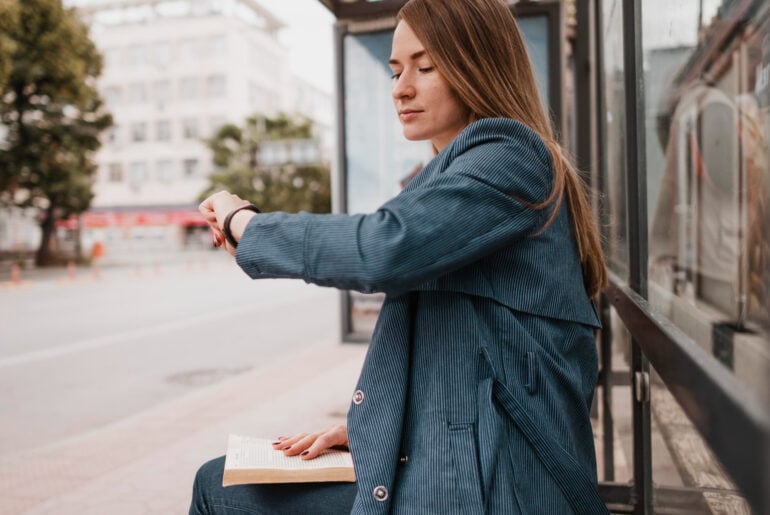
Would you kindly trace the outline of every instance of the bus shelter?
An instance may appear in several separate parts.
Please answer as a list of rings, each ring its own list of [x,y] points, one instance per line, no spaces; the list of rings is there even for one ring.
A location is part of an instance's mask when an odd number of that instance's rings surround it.
[[[597,336],[600,358],[599,382],[592,412],[596,441],[600,492],[611,512],[641,514],[770,513],[770,4],[762,0],[716,0],[712,2],[653,0],[643,3],[623,0],[512,1],[510,5],[528,46],[544,103],[564,145],[572,152],[589,190],[602,232],[612,281],[600,299],[603,328]],[[338,157],[334,210],[343,213],[370,212],[399,191],[433,156],[428,143],[404,141],[390,96],[389,54],[396,13],[405,0],[320,0],[335,16]],[[342,339],[367,343],[382,301],[377,295],[342,292]]]

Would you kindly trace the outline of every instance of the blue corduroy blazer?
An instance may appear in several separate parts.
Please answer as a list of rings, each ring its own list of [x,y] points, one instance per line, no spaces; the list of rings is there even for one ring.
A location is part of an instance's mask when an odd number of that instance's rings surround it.
[[[315,284],[387,294],[348,413],[348,434],[357,476],[358,492],[353,514],[521,514],[607,513],[596,491],[595,457],[589,410],[598,371],[594,332],[600,323],[585,290],[566,202],[546,231],[540,231],[551,211],[528,208],[549,196],[553,178],[550,155],[543,141],[531,129],[511,119],[483,119],[470,125],[417,175],[403,191],[372,214],[332,215],[271,213],[256,215],[247,226],[237,249],[236,260],[251,278],[300,278]]]

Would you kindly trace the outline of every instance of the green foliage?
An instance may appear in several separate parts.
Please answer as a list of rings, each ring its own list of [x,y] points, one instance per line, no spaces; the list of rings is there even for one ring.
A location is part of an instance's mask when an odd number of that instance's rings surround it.
[[[64,9],[60,0],[0,0],[0,79],[0,119],[6,130],[5,141],[0,141],[0,203],[37,207],[44,211],[41,221],[43,236],[37,257],[38,265],[50,260],[49,246],[56,220],[85,211],[93,198],[92,185],[95,170],[92,155],[100,146],[99,133],[113,124],[111,117],[106,111],[95,85],[102,68],[102,59],[89,35],[88,30],[73,9]]]
[[[326,214],[331,208],[330,171],[327,165],[298,165],[291,163],[275,166],[261,165],[258,156],[261,145],[267,141],[295,141],[312,139],[312,126],[309,122],[297,123],[282,114],[274,118],[259,116],[248,117],[242,128],[232,124],[223,125],[207,143],[213,154],[213,162],[218,171],[211,176],[209,186],[200,196],[201,201],[216,191],[227,190],[255,204],[263,211],[284,211],[289,212],[306,211]]]
[[[11,56],[15,49],[15,42],[10,36],[12,27],[18,24],[18,16],[19,12],[16,0],[0,0],[0,84],[6,83],[10,74],[11,66]]]

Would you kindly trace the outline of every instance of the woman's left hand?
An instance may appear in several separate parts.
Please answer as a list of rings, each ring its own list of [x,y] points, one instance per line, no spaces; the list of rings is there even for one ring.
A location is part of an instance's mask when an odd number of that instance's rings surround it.
[[[301,433],[296,435],[285,437],[279,437],[277,441],[273,442],[273,448],[280,451],[283,451],[286,456],[294,456],[298,455],[303,459],[307,460],[316,458],[324,451],[333,447],[348,447],[348,443],[347,430],[345,425],[334,425],[315,433]]]
[[[234,256],[235,248],[231,247],[226,241],[223,231],[223,222],[228,213],[237,208],[250,203],[237,196],[225,191],[220,191],[206,198],[199,206],[199,210],[211,228],[214,245],[217,247],[224,246],[227,251]],[[231,221],[231,231],[236,238],[239,239],[245,224],[236,224]],[[246,215],[251,212],[243,212]]]

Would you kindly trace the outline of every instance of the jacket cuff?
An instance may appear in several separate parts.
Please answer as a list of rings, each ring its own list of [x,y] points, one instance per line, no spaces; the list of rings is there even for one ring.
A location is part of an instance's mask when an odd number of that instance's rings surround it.
[[[305,278],[305,236],[310,224],[310,217],[305,214],[290,215],[281,212],[254,215],[248,223],[238,244],[235,257],[238,265],[252,278]]]

